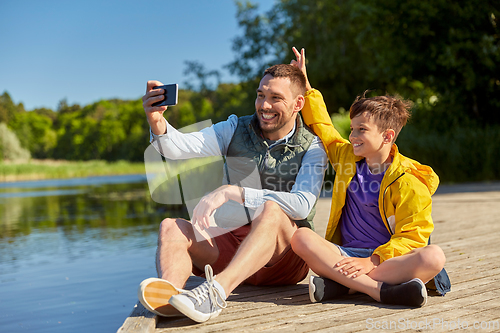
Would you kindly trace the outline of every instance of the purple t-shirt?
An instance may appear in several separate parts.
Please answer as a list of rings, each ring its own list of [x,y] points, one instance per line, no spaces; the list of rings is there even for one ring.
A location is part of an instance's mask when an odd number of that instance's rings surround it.
[[[343,208],[340,223],[342,238],[342,244],[344,247],[365,248],[375,248],[389,241],[391,236],[384,223],[380,214],[379,209],[378,200],[381,182],[385,173],[373,175],[370,171],[365,159],[356,163],[356,167],[357,171],[350,183],[347,191],[346,202]]]

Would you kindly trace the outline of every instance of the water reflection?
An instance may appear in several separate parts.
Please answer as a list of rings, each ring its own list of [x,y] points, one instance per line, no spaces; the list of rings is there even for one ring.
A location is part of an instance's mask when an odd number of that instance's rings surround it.
[[[8,192],[4,189],[0,189],[0,239],[30,234],[35,227],[38,232],[51,232],[53,228],[63,227],[64,232],[72,233],[85,230],[87,228],[126,228],[141,225],[150,225],[152,220],[159,216],[166,217],[171,211],[178,215],[185,215],[180,206],[167,206],[156,204],[150,198],[146,183],[117,184],[108,184],[88,186],[80,186],[62,189],[50,187],[35,191],[29,189],[22,191]]]
[[[145,177],[141,176],[124,183],[124,178],[102,177],[87,182],[83,179],[52,182],[24,182],[17,185],[1,183],[0,190],[0,324],[2,331],[15,332],[19,331],[60,332],[116,331],[137,301],[136,290],[138,283],[143,279],[154,275],[154,253],[159,222],[164,218],[178,216],[187,217],[187,212],[180,206],[160,205],[151,200]]]

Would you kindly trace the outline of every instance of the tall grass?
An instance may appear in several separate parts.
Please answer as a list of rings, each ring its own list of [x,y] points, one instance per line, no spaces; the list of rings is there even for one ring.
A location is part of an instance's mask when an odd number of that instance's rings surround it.
[[[140,162],[134,163],[125,161],[109,162],[99,160],[87,161],[65,161],[43,160],[32,160],[24,163],[10,162],[0,162],[0,182],[24,180],[51,179],[111,175],[136,174],[145,173],[144,163]]]

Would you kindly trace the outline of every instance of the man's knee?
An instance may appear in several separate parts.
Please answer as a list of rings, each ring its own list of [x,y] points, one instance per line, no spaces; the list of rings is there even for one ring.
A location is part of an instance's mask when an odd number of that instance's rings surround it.
[[[278,215],[283,215],[284,213],[280,206],[275,202],[269,200],[264,203],[263,208],[262,214],[269,215],[267,216]]]
[[[189,239],[189,230],[188,230],[190,226],[189,222],[185,221],[181,219],[171,218],[166,218],[161,222],[159,230],[159,243],[163,240],[175,238],[177,239],[181,238]]]
[[[178,229],[178,226],[175,218],[166,218],[160,223],[159,232],[160,237],[167,235],[173,230]]]
[[[253,225],[260,224],[268,224],[270,228],[276,227],[282,222],[288,222],[289,218],[287,216],[276,202],[272,201],[266,201],[263,205],[261,213],[252,221],[257,223]]]

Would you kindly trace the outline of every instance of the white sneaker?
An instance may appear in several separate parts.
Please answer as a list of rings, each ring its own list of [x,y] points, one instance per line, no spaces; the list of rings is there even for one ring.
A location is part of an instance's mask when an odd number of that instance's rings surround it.
[[[168,281],[163,279],[155,278],[149,278],[141,282],[138,291],[138,296],[139,300],[146,309],[160,316],[169,317],[182,316],[182,314],[171,305],[168,303],[172,295],[176,295],[186,290],[177,288]]]
[[[225,300],[225,292],[221,288],[214,284],[215,282],[212,269],[210,265],[205,265],[205,274],[207,281],[195,288],[189,291],[185,291],[177,295],[173,295],[170,300],[170,304],[182,313],[193,320],[199,322],[204,322],[219,315],[223,308],[226,308],[227,304]]]

